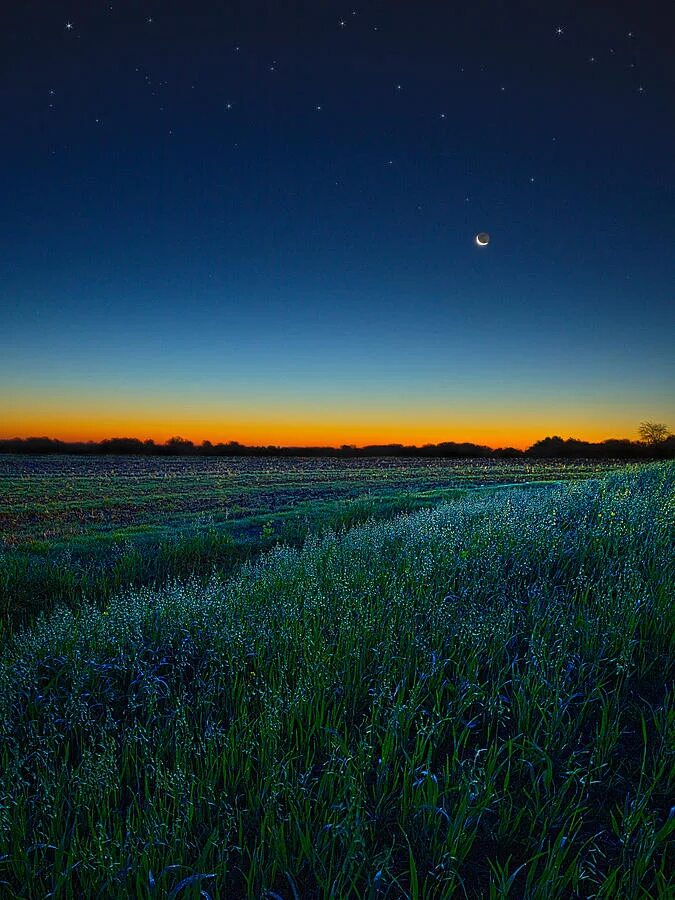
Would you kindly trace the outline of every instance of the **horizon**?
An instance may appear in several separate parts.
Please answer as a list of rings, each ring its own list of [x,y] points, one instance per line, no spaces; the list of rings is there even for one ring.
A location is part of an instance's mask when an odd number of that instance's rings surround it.
[[[552,439],[576,441],[583,443],[599,444],[610,441],[640,443],[640,438],[612,435],[592,441],[573,434],[565,434],[554,430],[521,446],[512,443],[490,444],[475,440],[467,439],[459,440],[449,437],[436,441],[425,441],[421,440],[412,442],[399,440],[381,441],[370,441],[358,444],[351,441],[338,441],[328,444],[304,443],[280,443],[271,441],[252,444],[232,437],[217,439],[201,437],[194,438],[176,432],[166,437],[136,436],[128,434],[110,435],[98,438],[66,438],[44,434],[14,435],[6,436],[0,432],[0,442],[43,440],[66,444],[101,444],[108,441],[131,441],[144,443],[151,442],[157,447],[167,446],[172,441],[186,441],[198,449],[207,443],[215,447],[237,444],[247,449],[264,449],[268,448],[291,449],[339,450],[343,448],[364,449],[370,447],[386,447],[399,446],[404,448],[419,449],[446,444],[460,445],[467,444],[486,448],[492,451],[511,449],[523,452],[540,442]]]
[[[493,448],[510,447],[523,450],[545,436],[559,436],[592,442],[616,439],[637,440],[639,423],[645,420],[673,422],[675,412],[665,404],[648,403],[633,410],[623,409],[612,417],[599,415],[594,408],[586,415],[563,414],[563,410],[550,405],[548,413],[543,406],[538,411],[538,420],[532,421],[492,408],[494,418],[483,421],[479,410],[467,415],[468,422],[448,424],[454,418],[440,409],[408,419],[394,408],[375,409],[351,419],[347,410],[338,414],[328,409],[317,409],[313,419],[307,420],[282,409],[267,407],[265,413],[241,411],[222,426],[217,410],[186,414],[189,403],[183,400],[184,415],[171,416],[168,409],[160,415],[143,409],[124,414],[124,405],[112,396],[90,401],[86,410],[74,416],[72,409],[65,410],[56,397],[31,406],[41,408],[41,413],[26,414],[24,402],[14,405],[14,415],[3,415],[3,405],[7,409],[7,398],[0,397],[0,440],[52,435],[56,440],[81,442],[106,440],[119,435],[163,443],[177,435],[196,444],[209,439],[212,443],[236,441],[249,446],[301,446],[332,447],[344,445],[358,446],[397,443],[415,445],[446,442],[472,443]]]

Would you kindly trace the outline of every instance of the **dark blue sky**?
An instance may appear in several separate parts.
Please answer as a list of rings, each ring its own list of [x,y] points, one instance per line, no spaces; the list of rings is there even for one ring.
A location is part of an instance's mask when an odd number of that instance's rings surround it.
[[[3,11],[0,94],[3,122],[0,230],[1,432],[93,437],[126,431],[161,438],[178,431],[190,437],[275,440],[466,439],[520,443],[551,429],[587,437],[632,434],[640,418],[672,419],[675,256],[675,66],[669,3],[367,3],[25,2]],[[472,237],[483,229],[492,235],[489,248],[477,249]]]

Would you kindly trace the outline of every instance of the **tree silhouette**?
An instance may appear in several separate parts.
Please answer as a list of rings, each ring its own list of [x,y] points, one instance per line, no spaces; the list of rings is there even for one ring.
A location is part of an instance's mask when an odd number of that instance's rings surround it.
[[[640,424],[638,431],[642,440],[650,446],[656,446],[667,440],[670,435],[668,426],[663,423],[658,423],[646,421]]]

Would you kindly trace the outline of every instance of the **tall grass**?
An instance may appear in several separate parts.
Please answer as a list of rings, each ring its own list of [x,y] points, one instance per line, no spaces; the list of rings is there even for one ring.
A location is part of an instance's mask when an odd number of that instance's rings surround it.
[[[124,588],[157,585],[171,578],[208,573],[216,566],[221,572],[229,572],[250,555],[253,548],[237,542],[228,532],[211,527],[189,529],[171,536],[157,539],[104,543],[99,547],[90,540],[86,549],[78,551],[38,547],[39,553],[13,548],[0,553],[0,635],[22,625],[30,624],[40,613],[49,612],[57,603],[75,608],[84,601],[105,603]]]
[[[673,464],[662,464],[582,484],[468,495],[449,505],[308,540],[303,548],[278,547],[228,580],[188,581],[118,594],[108,605],[62,609],[12,637],[0,664],[0,879],[8,896],[25,897],[462,897],[668,897],[673,889],[667,854],[672,849],[675,716],[673,680]]]
[[[276,515],[269,513],[246,517],[231,523],[217,523],[205,516],[185,527],[157,535],[151,531],[112,542],[109,535],[88,536],[73,542],[74,549],[42,540],[33,540],[16,548],[0,549],[0,635],[31,623],[41,613],[48,612],[57,604],[75,607],[86,601],[101,605],[125,588],[156,587],[171,579],[210,575],[215,570],[221,575],[229,575],[243,562],[280,542],[295,546],[301,545],[309,533],[348,529],[369,520],[390,518],[400,512],[427,507],[439,501],[433,495],[407,492],[384,497],[368,494],[343,500],[315,501]],[[464,493],[456,489],[446,489],[439,492],[447,499]]]

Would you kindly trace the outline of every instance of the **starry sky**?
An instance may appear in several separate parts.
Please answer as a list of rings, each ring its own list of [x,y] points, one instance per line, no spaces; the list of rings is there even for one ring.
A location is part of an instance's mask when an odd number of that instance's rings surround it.
[[[120,436],[289,444],[463,441],[523,447],[548,433],[582,438],[633,437],[643,418],[675,424],[675,115],[675,56],[672,52],[672,3],[660,2],[383,2],[219,2],[164,0],[28,0],[4,8],[0,44],[0,198],[0,437],[45,434],[67,440]],[[490,246],[476,247],[475,234],[489,232]]]

